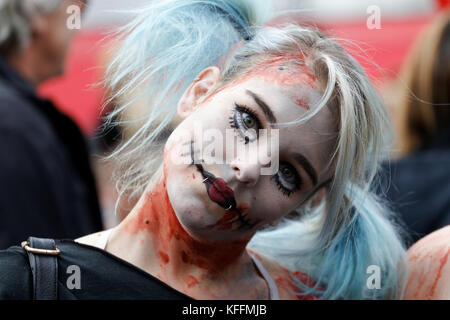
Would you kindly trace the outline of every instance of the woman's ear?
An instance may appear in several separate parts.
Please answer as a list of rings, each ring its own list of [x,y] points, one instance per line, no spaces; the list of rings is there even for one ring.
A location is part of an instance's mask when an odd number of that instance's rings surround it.
[[[219,83],[221,79],[221,74],[220,69],[214,66],[212,66],[203,70],[193,82],[187,89],[182,96],[178,104],[178,115],[183,119],[189,116],[208,96],[212,93]]]

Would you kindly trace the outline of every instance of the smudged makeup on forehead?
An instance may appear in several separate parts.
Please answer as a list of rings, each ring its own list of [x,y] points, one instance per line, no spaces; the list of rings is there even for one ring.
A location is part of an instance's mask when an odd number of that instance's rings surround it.
[[[274,83],[286,89],[292,89],[292,87],[301,86],[305,86],[317,90],[317,80],[309,67],[305,64],[305,55],[290,53],[292,54],[287,54],[271,56],[260,63],[249,71],[242,77],[231,85],[225,87],[235,86],[244,82],[252,78],[261,78],[267,82]],[[295,104],[306,110],[310,110],[310,105],[309,97],[304,96],[299,97],[291,93],[288,95]]]
[[[247,73],[246,77],[262,77],[267,81],[276,83],[283,87],[290,87],[298,85],[306,85],[314,89],[317,89],[316,78],[310,69],[305,63],[305,59],[304,55],[296,54],[288,54],[286,55],[278,55],[269,57],[260,64]]]
[[[209,102],[221,91],[235,87],[253,78],[261,78],[267,82],[274,83],[286,89],[292,89],[292,87],[308,87],[312,89],[318,90],[317,84],[317,80],[312,71],[305,63],[305,59],[306,55],[302,53],[291,53],[285,54],[272,55],[264,60],[248,71],[241,77],[226,85],[220,88],[206,99],[203,103]],[[298,106],[306,110],[310,110],[310,100],[308,96],[301,96],[295,95],[291,92],[287,92],[290,99]],[[304,93],[304,90],[299,91]]]

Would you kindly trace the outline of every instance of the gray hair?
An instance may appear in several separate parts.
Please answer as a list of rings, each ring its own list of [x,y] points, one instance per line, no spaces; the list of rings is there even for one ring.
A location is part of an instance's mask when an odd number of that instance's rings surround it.
[[[60,5],[62,0],[0,0],[0,56],[6,56],[14,53],[19,52],[29,45],[31,31],[30,22],[32,18],[56,10]]]

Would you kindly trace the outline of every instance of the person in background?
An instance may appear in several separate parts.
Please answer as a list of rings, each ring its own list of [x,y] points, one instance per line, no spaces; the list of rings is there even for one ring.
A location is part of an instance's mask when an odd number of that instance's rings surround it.
[[[102,229],[101,217],[94,178],[91,170],[89,156],[84,137],[74,122],[59,111],[52,103],[37,96],[35,88],[45,80],[63,73],[65,59],[70,42],[76,31],[68,28],[66,22],[70,15],[66,12],[69,5],[78,5],[82,11],[87,1],[61,0],[38,0],[32,1],[0,0],[0,146],[1,150],[0,165],[0,249],[19,244],[31,234],[40,237],[72,238]]]
[[[387,193],[387,197],[393,204],[393,211],[399,212],[400,218],[405,224],[411,236],[409,241],[413,243],[425,235],[450,224],[450,22],[450,9],[441,13],[427,29],[417,43],[408,62],[405,67],[404,77],[401,84],[402,89],[399,107],[401,115],[399,120],[400,146],[401,158],[386,164],[388,174],[386,179],[390,183]]]

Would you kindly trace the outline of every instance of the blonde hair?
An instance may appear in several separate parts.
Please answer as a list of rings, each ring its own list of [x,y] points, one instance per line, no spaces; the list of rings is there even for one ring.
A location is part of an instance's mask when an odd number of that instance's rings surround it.
[[[433,138],[440,129],[450,128],[450,41],[450,8],[438,16],[423,32],[416,43],[402,71],[400,96],[398,105],[400,112],[398,123],[400,140],[400,154],[405,155],[417,149],[427,140]]]
[[[134,99],[148,99],[148,113],[144,124],[130,140],[124,142],[112,156],[117,158],[122,167],[118,188],[120,192],[130,197],[140,196],[161,162],[164,139],[159,139],[175,114],[177,102],[184,90],[204,68],[221,62],[226,54],[230,55],[225,64],[220,65],[225,83],[234,81],[251,68],[257,66],[265,57],[293,53],[304,54],[306,63],[324,88],[322,97],[306,116],[283,125],[301,124],[307,121],[328,104],[339,110],[339,130],[336,152],[331,156],[336,168],[323,205],[309,214],[307,219],[288,219],[277,229],[257,233],[250,244],[256,250],[273,256],[278,255],[282,264],[308,272],[324,289],[306,287],[303,283],[295,283],[305,294],[314,293],[324,298],[395,298],[402,288],[402,274],[398,269],[404,255],[404,249],[396,228],[389,220],[389,213],[370,190],[380,161],[388,155],[391,125],[382,101],[360,65],[334,41],[316,29],[292,24],[274,27],[260,27],[263,14],[256,9],[263,7],[260,1],[228,0],[170,0],[156,3],[141,10],[137,18],[125,29],[126,35],[123,46],[107,73],[107,82],[112,91],[112,99],[117,99],[127,91],[152,82],[146,92]],[[366,285],[366,268],[376,264],[382,272],[384,286],[379,290],[369,290]],[[134,101],[130,101],[110,113],[110,119],[116,118]],[[244,38],[243,45],[229,53]],[[302,212],[308,210],[305,205],[297,211]]]

